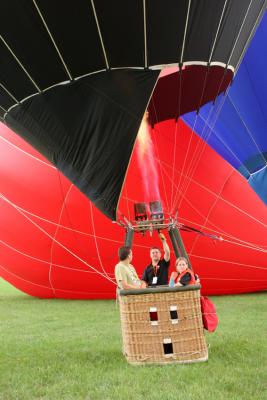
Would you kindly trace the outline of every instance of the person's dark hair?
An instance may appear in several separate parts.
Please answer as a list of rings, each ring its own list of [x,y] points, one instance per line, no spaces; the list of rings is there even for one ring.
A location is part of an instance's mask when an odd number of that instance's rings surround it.
[[[122,246],[124,247],[120,247],[118,251],[118,255],[120,260],[122,261],[126,259],[129,255],[131,251],[131,248],[128,246]]]
[[[150,248],[150,251],[156,249],[160,251],[161,253],[161,249],[159,247],[155,246],[154,246]]]

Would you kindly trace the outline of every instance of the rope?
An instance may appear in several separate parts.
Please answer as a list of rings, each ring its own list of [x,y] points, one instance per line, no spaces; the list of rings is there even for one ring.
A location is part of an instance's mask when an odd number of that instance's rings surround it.
[[[73,186],[73,184],[71,184],[66,195],[67,196],[63,196],[63,200],[59,216],[58,222],[56,226],[56,228],[51,245],[50,252],[50,256],[49,275],[49,282],[53,291],[53,292],[55,296],[55,291],[52,284],[52,276],[51,278],[52,271],[52,267],[53,251],[55,240],[56,237],[59,229],[59,224],[61,220],[64,208],[65,208],[65,203],[71,190]],[[60,180],[59,171],[58,173],[59,178]]]
[[[55,243],[56,243],[62,248],[74,257],[80,261],[89,268],[91,269],[101,276],[105,278],[111,282],[115,285],[117,284],[110,278],[106,276],[99,271],[73,252],[60,242],[58,240],[54,239]],[[0,192],[0,197],[14,208],[22,215],[32,224],[39,230],[43,233],[48,237],[53,240],[53,237],[36,223],[32,220],[8,199],[2,194]]]

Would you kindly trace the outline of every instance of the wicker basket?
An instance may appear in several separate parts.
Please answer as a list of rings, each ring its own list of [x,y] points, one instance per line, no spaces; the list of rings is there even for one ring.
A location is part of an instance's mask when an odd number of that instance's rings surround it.
[[[127,290],[120,290],[118,294],[120,306],[120,310],[123,344],[123,352],[128,362],[132,364],[151,364],[190,363],[208,360],[208,352],[203,330],[202,316],[200,305],[200,285],[170,288],[168,287],[159,287],[151,289]]]

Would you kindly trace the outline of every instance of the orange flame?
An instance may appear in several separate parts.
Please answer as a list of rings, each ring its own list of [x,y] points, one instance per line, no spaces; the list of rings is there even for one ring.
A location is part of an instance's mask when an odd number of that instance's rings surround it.
[[[158,200],[160,199],[158,173],[153,142],[151,138],[149,126],[148,121],[148,112],[146,111],[140,126],[137,137],[137,148],[138,162],[142,177],[143,177],[144,191],[145,201]]]

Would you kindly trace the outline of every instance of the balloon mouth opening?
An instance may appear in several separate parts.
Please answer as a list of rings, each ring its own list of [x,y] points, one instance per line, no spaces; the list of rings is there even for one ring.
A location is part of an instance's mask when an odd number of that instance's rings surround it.
[[[137,200],[147,204],[152,201],[164,201],[167,213],[172,215],[177,199],[181,196],[176,194],[177,190],[171,190],[174,195],[174,204],[168,204],[164,187],[161,182],[165,169],[160,165],[159,158],[161,149],[158,145],[158,137],[160,133],[162,124],[168,124],[168,121],[175,121],[176,129],[181,129],[180,124],[180,117],[187,113],[195,111],[199,111],[200,107],[210,101],[215,101],[219,94],[226,90],[231,82],[233,75],[232,71],[218,65],[209,66],[193,64],[195,65],[172,66],[164,67],[160,74],[143,117],[136,139],[133,157],[136,162],[137,169],[134,173],[140,178],[140,196]],[[130,210],[131,217],[133,217],[133,210]],[[118,210],[120,210],[120,201],[118,205]],[[145,220],[145,216],[141,217]]]

